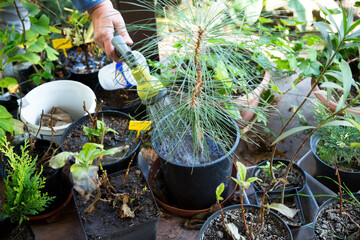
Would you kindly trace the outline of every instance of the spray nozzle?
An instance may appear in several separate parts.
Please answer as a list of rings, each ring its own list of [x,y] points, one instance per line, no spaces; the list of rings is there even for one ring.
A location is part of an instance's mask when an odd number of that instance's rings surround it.
[[[126,43],[123,37],[119,35],[115,34],[111,41],[112,44],[115,48],[118,55],[123,58],[124,62],[131,68],[133,68],[139,65],[138,61],[137,60],[131,50],[131,49]]]

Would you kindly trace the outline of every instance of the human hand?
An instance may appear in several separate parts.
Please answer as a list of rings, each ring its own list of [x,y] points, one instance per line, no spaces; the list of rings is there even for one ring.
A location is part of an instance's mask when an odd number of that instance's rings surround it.
[[[113,38],[115,31],[124,38],[126,43],[130,45],[134,43],[133,42],[128,33],[126,27],[124,20],[120,13],[114,8],[110,0],[106,0],[92,8],[88,12],[91,16],[94,27],[94,42],[102,48],[105,52],[112,60],[116,62],[120,62],[119,56],[117,54],[114,47],[111,43],[111,39]]]

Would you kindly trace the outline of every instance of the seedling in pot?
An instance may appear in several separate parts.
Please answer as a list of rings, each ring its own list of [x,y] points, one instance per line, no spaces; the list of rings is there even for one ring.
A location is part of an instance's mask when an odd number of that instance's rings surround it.
[[[337,166],[335,165],[337,181],[332,179],[328,177],[327,178],[331,180],[338,185],[339,191],[339,197],[330,196],[338,199],[339,204],[333,201],[328,204],[337,204],[332,206],[326,205],[320,208],[321,210],[317,215],[315,223],[315,233],[318,239],[327,239],[331,238],[346,239],[360,239],[360,227],[358,219],[358,214],[360,210],[360,202],[357,195],[351,192],[346,186],[347,185],[342,186],[342,182],[340,176]],[[343,196],[344,190],[347,195],[346,197]],[[338,212],[340,216],[336,216]],[[346,212],[345,208],[349,209]],[[337,224],[341,222],[338,226]]]
[[[271,164],[271,163],[269,160],[267,163],[266,161],[266,166],[259,166],[259,168],[265,169],[268,173],[269,176],[272,177]],[[287,166],[282,162],[278,162],[276,166],[272,166],[273,171],[278,169],[283,166]]]
[[[12,232],[16,233],[20,229],[24,221],[28,220],[28,215],[34,215],[43,210],[53,199],[53,197],[48,197],[46,193],[40,193],[45,184],[45,179],[41,177],[42,168],[38,172],[35,167],[37,157],[33,158],[29,155],[28,146],[29,148],[29,144],[26,140],[24,145],[21,149],[21,154],[16,154],[13,150],[13,148],[5,138],[0,141],[3,146],[0,151],[8,157],[8,165],[11,167],[7,169],[7,177],[4,181],[6,186],[5,193],[6,202],[3,206],[3,213],[2,217],[10,218],[11,222],[19,222],[17,228]]]
[[[55,169],[58,169],[62,167],[73,158],[75,158],[75,164],[72,165],[70,169],[74,183],[74,187],[81,195],[86,202],[90,197],[91,193],[98,189],[100,185],[100,182],[98,176],[98,165],[94,164],[94,160],[103,156],[108,155],[112,155],[118,152],[128,149],[128,146],[121,147],[104,150],[104,146],[100,144],[92,143],[87,143],[83,145],[81,152],[62,152],[56,155],[50,159],[50,166]]]
[[[102,135],[103,133],[105,134],[109,132],[111,132],[115,134],[117,134],[119,133],[114,130],[105,126],[105,124],[103,120],[96,120],[96,127],[95,129],[85,126],[83,129],[84,133],[86,134],[90,141],[93,141],[97,139],[102,139]]]
[[[271,187],[279,183],[279,180],[274,180],[268,187],[265,191],[261,202],[260,219],[254,226],[248,226],[246,219],[245,211],[243,206],[244,204],[243,200],[245,192],[245,190],[249,188],[252,182],[257,181],[263,181],[256,177],[251,177],[246,180],[246,167],[240,162],[236,163],[238,171],[240,176],[240,180],[236,178],[232,177],[232,180],[236,182],[240,186],[241,190],[241,194],[240,201],[243,221],[245,228],[246,238],[249,240],[254,240],[258,239],[259,235],[263,229],[264,223],[264,216],[270,209],[279,211],[284,215],[290,218],[294,217],[297,212],[282,204],[277,203],[265,204],[265,198],[266,194]],[[239,235],[237,227],[234,225],[225,224],[225,228],[227,231],[231,231],[231,235],[234,237]],[[232,239],[245,239],[243,236],[240,236]]]

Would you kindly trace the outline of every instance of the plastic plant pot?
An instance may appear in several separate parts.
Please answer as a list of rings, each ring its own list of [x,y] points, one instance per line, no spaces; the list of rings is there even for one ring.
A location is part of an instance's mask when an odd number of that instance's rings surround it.
[[[73,190],[74,199],[81,224],[86,239],[125,240],[156,240],[156,234],[157,224],[160,219],[160,211],[157,206],[153,195],[140,168],[138,167],[132,167],[129,171],[140,171],[136,178],[140,180],[141,184],[147,187],[148,191],[141,200],[148,199],[149,201],[138,203],[145,210],[141,210],[147,214],[151,212],[156,212],[148,216],[141,218],[141,223],[134,223],[132,219],[126,218],[120,218],[116,212],[118,211],[106,203],[99,203],[98,209],[91,214],[88,214],[83,212],[90,203],[84,204],[82,199],[77,192]],[[126,169],[121,171],[108,175],[111,183],[117,190],[119,186],[123,186],[123,177],[126,173]],[[108,221],[114,221],[114,216],[116,220],[116,223]],[[93,232],[90,234],[88,233],[88,229]],[[121,228],[124,224],[127,227]],[[127,180],[129,182],[130,173]],[[91,218],[88,221],[87,217]],[[133,201],[139,201],[138,199]],[[135,215],[137,214],[135,210]],[[100,228],[104,230],[99,230]]]
[[[69,80],[57,80],[59,81],[48,82],[37,87],[32,90],[22,98],[17,101],[21,102],[19,109],[20,119],[28,128],[32,135],[36,135],[40,127],[38,138],[50,140],[52,133],[51,128],[44,126],[40,126],[39,124],[42,112],[49,113],[53,107],[59,107],[69,114],[72,120],[76,120],[86,114],[83,108],[83,103],[85,102],[87,108],[90,113],[94,112],[96,107],[96,98],[94,92],[88,87],[78,82]],[[63,125],[54,127],[55,132],[53,141],[59,145],[61,142],[61,137],[65,130],[70,124]]]
[[[315,175],[317,176],[317,180],[334,192],[338,192],[338,185],[331,180],[332,179],[336,180],[337,180],[335,173],[336,171],[334,167],[324,162],[317,154],[317,150],[316,150],[318,142],[319,142],[320,138],[317,134],[311,136],[310,143],[312,153],[315,160],[316,167],[316,171]],[[359,182],[360,176],[360,172],[352,172],[338,169],[342,183],[346,185],[352,192],[356,192],[360,190],[360,186]],[[326,176],[332,178],[328,179],[322,176]]]
[[[138,142],[130,152],[128,152],[126,156],[120,159],[115,160],[110,163],[108,163],[102,164],[102,167],[109,173],[111,173],[122,170],[127,168],[132,158],[133,158],[132,166],[135,166],[137,163],[137,156],[140,150],[141,141],[142,137],[141,133],[141,137]],[[71,132],[80,125],[82,125],[87,121],[89,120],[89,115],[88,117],[87,115],[80,118],[76,121],[74,122],[67,128],[62,136],[62,138],[61,142],[63,142],[64,143]],[[102,116],[117,117],[122,119],[131,120],[133,119],[127,114],[121,112],[110,110],[106,111],[100,111],[97,116]],[[62,151],[69,151],[63,143],[61,147]],[[82,138],[86,138],[86,142],[88,142],[88,139],[84,136],[82,136]]]
[[[328,220],[332,220],[334,224],[339,224],[341,226],[345,226],[346,229],[348,225],[356,226],[352,222],[348,220],[348,217],[346,217],[347,220],[342,219],[337,216],[337,214],[341,214],[336,210],[339,210],[340,203],[335,204],[335,206],[329,206],[329,205],[339,201],[339,196],[336,196],[329,199],[321,205],[317,212],[315,216],[314,225],[313,227],[314,239],[353,239],[353,240],[357,239],[358,233],[351,236],[350,235],[341,237],[342,236],[337,236],[333,235],[333,232],[329,229],[321,228],[317,227],[320,223],[318,223],[319,219],[321,215],[328,215]],[[358,216],[359,209],[356,211],[352,209],[351,211],[347,211],[353,218]],[[349,194],[343,194],[343,199],[350,199]],[[359,200],[360,198],[360,193],[353,193],[355,197]],[[340,228],[336,225],[332,229],[337,229]],[[319,238],[319,235],[324,235],[324,238]],[[326,223],[326,227],[328,228],[330,227],[328,223]],[[331,234],[326,234],[327,230],[329,230]],[[353,232],[357,233],[357,229]],[[356,202],[357,208],[359,208]],[[345,206],[343,206],[345,212]],[[343,220],[345,222],[339,222]],[[319,231],[319,234],[315,233]],[[333,213],[332,215],[328,212]],[[341,232],[345,234],[345,232]],[[345,200],[342,201],[345,202]],[[355,204],[354,207],[355,209]]]
[[[164,127],[162,122],[167,119],[162,119],[155,128],[152,138],[152,144],[156,152],[159,156],[162,172],[164,177],[164,181],[169,192],[170,197],[178,207],[182,209],[195,210],[204,209],[208,208],[216,202],[215,189],[221,183],[225,183],[225,194],[229,191],[230,180],[227,176],[231,176],[233,158],[233,154],[240,140],[240,134],[237,126],[234,120],[231,120],[234,128],[230,130],[234,138],[233,147],[223,156],[211,162],[197,165],[190,165],[177,163],[169,161],[163,155],[159,153],[158,149],[159,143],[155,142],[157,131],[160,131]]]
[[[298,210],[298,221],[292,221],[288,219],[285,217],[283,217],[279,214],[278,214],[284,221],[287,224],[291,227],[298,227],[305,224],[305,219],[300,199],[296,189],[286,193],[286,195],[285,194],[285,198],[289,198],[296,204],[296,208],[293,208],[293,206],[287,206],[291,208]],[[268,192],[266,198],[270,199],[270,203],[273,203],[272,199],[279,198],[281,198],[281,193],[277,192]],[[264,193],[262,192],[255,192],[255,193],[257,204],[259,207],[261,204],[262,198]],[[276,202],[281,202],[279,201],[273,201]],[[290,196],[286,196],[287,195],[289,195]]]
[[[184,217],[190,217],[202,213],[210,211],[210,208],[204,209],[194,210],[182,209],[174,206],[165,199],[161,197],[165,194],[164,191],[164,184],[157,181],[155,179],[160,177],[161,174],[160,169],[160,160],[156,159],[151,166],[148,176],[148,182],[158,205],[170,213],[173,214]],[[228,195],[224,195],[224,200],[220,203],[223,207],[230,201],[235,193],[236,189],[238,189],[238,185],[235,182],[231,181],[230,184],[231,185],[229,189],[230,191]],[[237,172],[235,163],[233,163],[232,174],[233,177],[236,177]]]
[[[200,240],[204,239],[204,233],[207,229],[212,222],[220,222],[222,225],[221,220],[221,216],[220,211],[217,211],[217,212],[210,216],[203,225],[200,231],[197,239]],[[276,225],[272,227],[281,226],[282,226],[285,232],[286,232],[287,237],[286,239],[292,240],[293,238],[292,234],[289,227],[288,226],[277,214],[271,211],[269,211],[270,217],[276,221]],[[243,219],[240,217],[241,215],[241,206],[239,203],[238,205],[234,205],[227,207],[223,209],[224,214],[226,217],[227,212],[231,211],[235,211],[239,212],[239,217],[238,219]],[[255,205],[250,205],[245,204],[242,206],[246,209],[251,208],[257,209],[260,209],[260,207]],[[285,235],[284,233],[283,238]],[[219,239],[221,239],[220,236]]]
[[[300,167],[295,163],[293,163],[292,166],[292,168],[298,172],[301,179],[302,179],[301,183],[302,183],[300,186],[296,187],[287,187],[285,188],[285,192],[296,190],[300,193],[302,192],[305,187],[307,183],[307,180],[306,175],[302,168]],[[270,160],[266,160],[258,164],[253,170],[251,174],[251,177],[259,177],[259,174],[262,170],[261,166],[265,166]],[[277,164],[277,163],[282,162],[287,166],[290,162],[289,160],[281,159],[274,159],[274,166],[278,165]],[[263,191],[263,189],[260,189],[257,185],[256,183],[252,183],[255,189],[255,191]],[[281,188],[280,190],[274,190],[270,192],[281,192]],[[276,177],[280,177],[282,176],[278,176]]]

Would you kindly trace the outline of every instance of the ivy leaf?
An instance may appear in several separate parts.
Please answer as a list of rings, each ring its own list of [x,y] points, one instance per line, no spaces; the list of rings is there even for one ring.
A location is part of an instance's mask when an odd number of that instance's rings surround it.
[[[32,31],[37,32],[41,35],[46,35],[50,33],[50,29],[49,25],[50,21],[48,17],[46,15],[42,14],[39,19],[38,19],[34,17],[29,16],[29,18],[32,24],[31,29]]]

